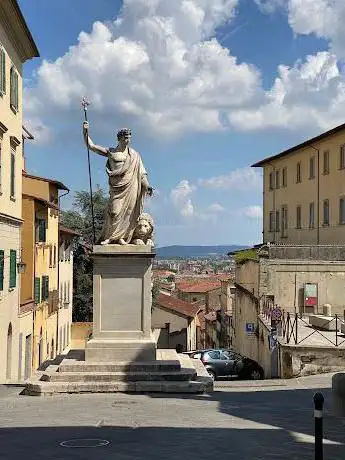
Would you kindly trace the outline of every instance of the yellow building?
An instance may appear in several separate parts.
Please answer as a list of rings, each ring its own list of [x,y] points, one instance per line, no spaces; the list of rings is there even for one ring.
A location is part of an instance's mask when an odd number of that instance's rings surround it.
[[[59,181],[31,175],[23,172],[23,251],[22,256],[27,268],[22,276],[21,299],[21,307],[30,303],[35,305],[33,316],[33,335],[32,358],[33,368],[37,369],[44,360],[54,358],[60,350],[59,341],[59,228],[59,189],[68,192],[68,188]]]
[[[24,346],[20,338],[20,324],[19,295],[20,287],[17,272],[17,264],[20,260],[21,255],[22,193],[22,179],[21,175],[23,166],[22,145],[22,65],[26,60],[40,56],[16,0],[1,0],[0,5],[0,351],[0,384],[10,380],[15,381],[21,378],[23,357],[25,353]]]
[[[263,238],[265,242],[304,244],[345,244],[345,123],[318,136],[269,158],[257,162],[253,167],[262,167],[264,174],[263,207]]]

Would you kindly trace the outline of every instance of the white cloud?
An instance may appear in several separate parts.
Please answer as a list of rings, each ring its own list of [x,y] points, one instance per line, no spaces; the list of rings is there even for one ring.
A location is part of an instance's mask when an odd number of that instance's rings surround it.
[[[218,203],[213,203],[208,207],[208,211],[214,213],[222,213],[226,211],[226,210],[223,206]]]
[[[257,205],[252,205],[254,206],[251,206],[244,208],[243,213],[245,216],[251,219],[261,219],[263,215],[262,207]]]
[[[56,117],[67,122],[71,109],[79,107],[81,98],[87,95],[93,105],[89,108],[105,120],[113,119],[118,126],[127,119],[138,127],[154,134],[176,135],[188,131],[209,131],[222,130],[225,126],[223,113],[248,104],[260,94],[260,74],[254,67],[245,63],[238,63],[235,57],[214,38],[216,28],[228,22],[234,17],[237,0],[125,0],[120,14],[114,22],[94,22],[91,33],[81,32],[76,45],[70,47],[67,53],[53,62],[44,61],[38,70],[36,86],[25,89],[26,112],[27,118],[39,117],[43,119]]]
[[[262,180],[261,175],[258,171],[254,169],[249,167],[240,168],[230,172],[229,174],[217,176],[206,179],[199,179],[198,184],[204,187],[214,189],[237,190],[243,191],[254,188],[255,189],[260,189],[262,186]]]
[[[231,114],[229,118],[232,125],[241,130],[256,130],[271,127],[283,127],[289,129],[306,128],[311,129],[326,130],[344,121],[345,103],[345,74],[341,72],[335,55],[328,52],[320,52],[313,56],[308,56],[304,62],[298,61],[293,67],[279,66],[279,76],[275,81],[272,89],[266,93],[266,102],[256,108],[241,110]]]
[[[193,216],[195,212],[190,196],[193,192],[195,190],[195,186],[191,185],[188,180],[181,180],[175,188],[171,190],[170,195],[172,203],[181,215],[187,217]]]
[[[254,1],[261,11],[265,13],[272,13],[277,9],[285,5],[287,0],[254,0]]]

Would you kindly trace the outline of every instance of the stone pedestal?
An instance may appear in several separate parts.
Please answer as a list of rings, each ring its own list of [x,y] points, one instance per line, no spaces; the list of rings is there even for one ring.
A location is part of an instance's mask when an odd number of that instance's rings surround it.
[[[156,343],[151,330],[151,266],[154,255],[151,247],[130,245],[126,246],[111,245],[107,246],[94,246],[93,258],[94,262],[93,275],[93,338],[88,341],[85,352],[85,362],[140,362],[154,361],[156,357]]]

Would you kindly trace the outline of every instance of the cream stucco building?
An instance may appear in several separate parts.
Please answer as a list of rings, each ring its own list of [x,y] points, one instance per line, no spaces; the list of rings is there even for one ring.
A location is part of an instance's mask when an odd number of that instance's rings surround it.
[[[23,113],[22,106],[22,66],[25,61],[34,57],[38,57],[39,53],[16,0],[1,0],[0,5],[0,351],[0,383],[18,380],[24,372],[23,365],[25,351],[23,342],[20,342],[20,318],[19,299],[20,281],[17,271],[17,263],[21,260],[22,190],[22,171],[23,167],[22,134]]]
[[[264,175],[263,196],[263,242],[302,244],[338,244],[343,245],[345,241],[345,123],[314,138],[280,153],[257,162],[253,166],[263,168]]]

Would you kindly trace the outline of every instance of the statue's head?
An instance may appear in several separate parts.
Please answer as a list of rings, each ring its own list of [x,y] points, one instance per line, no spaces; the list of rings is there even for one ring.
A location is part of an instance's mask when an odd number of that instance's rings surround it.
[[[123,129],[122,129],[117,132],[117,136],[118,142],[122,144],[129,145],[131,138],[131,130],[127,128]]]

